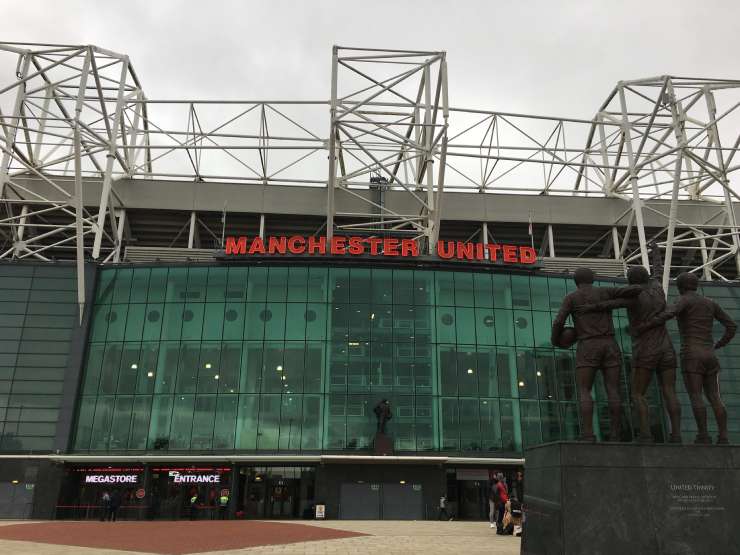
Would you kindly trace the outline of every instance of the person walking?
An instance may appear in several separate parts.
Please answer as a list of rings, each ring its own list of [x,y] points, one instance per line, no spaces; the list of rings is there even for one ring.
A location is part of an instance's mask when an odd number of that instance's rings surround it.
[[[219,498],[219,518],[222,520],[228,520],[228,512],[229,496],[224,490]]]
[[[490,528],[493,529],[496,525],[496,516],[498,508],[498,492],[497,488],[498,480],[495,476],[493,482],[489,490],[489,518]]]
[[[102,522],[107,520],[109,515],[111,499],[110,495],[108,491],[104,491],[101,500],[101,510],[100,521]]]
[[[503,474],[499,473],[497,476],[496,488],[498,500],[497,507],[498,505],[496,525],[497,523],[497,535],[503,535],[503,520],[506,508],[506,505],[509,499],[508,493],[508,489],[505,483]]]
[[[108,520],[114,522],[116,521],[118,509],[120,508],[121,502],[121,495],[118,490],[114,490],[110,497],[109,511],[109,515]]]
[[[452,519],[447,509],[448,505],[448,501],[446,495],[442,495],[439,501],[439,505],[438,520],[442,520],[443,515],[444,519],[451,521]]]

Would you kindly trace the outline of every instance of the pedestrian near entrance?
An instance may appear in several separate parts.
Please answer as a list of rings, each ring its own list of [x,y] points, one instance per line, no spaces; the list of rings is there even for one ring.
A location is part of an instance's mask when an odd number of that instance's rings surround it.
[[[496,524],[496,515],[498,507],[498,493],[496,487],[498,479],[494,478],[494,482],[489,490],[489,518],[490,528],[494,528]]]
[[[121,502],[121,495],[119,491],[116,490],[110,495],[109,514],[108,520],[114,522],[116,521],[118,509],[120,508]]]
[[[189,504],[190,510],[190,520],[196,520],[197,512],[197,508],[198,494],[194,491],[191,495]]]
[[[219,516],[222,521],[228,519],[228,512],[229,496],[224,492],[219,498]]]
[[[505,483],[503,474],[499,473],[497,476],[496,490],[498,499],[497,508],[498,506],[497,515],[497,534],[503,534],[503,520],[506,508],[506,505],[509,499],[508,493],[508,489]]]
[[[104,491],[101,500],[101,513],[100,520],[101,522],[107,520],[110,510],[111,497],[108,491]]]
[[[442,495],[439,500],[439,504],[438,521],[443,519],[451,521],[453,519],[448,512],[447,507],[448,509],[448,501],[446,495]]]

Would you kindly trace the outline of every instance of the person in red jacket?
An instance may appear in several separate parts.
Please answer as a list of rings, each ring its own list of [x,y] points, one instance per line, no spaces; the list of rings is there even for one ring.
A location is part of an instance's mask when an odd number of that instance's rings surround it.
[[[508,490],[502,473],[497,474],[497,481],[495,485],[495,493],[498,499],[497,528],[497,534],[503,534],[503,520],[506,508],[506,505],[509,499]]]

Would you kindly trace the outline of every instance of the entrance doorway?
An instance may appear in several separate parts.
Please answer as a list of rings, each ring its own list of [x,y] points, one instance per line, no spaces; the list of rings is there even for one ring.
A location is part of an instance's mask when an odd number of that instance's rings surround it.
[[[423,493],[421,484],[412,484],[404,482],[398,483],[342,483],[340,491],[340,518],[346,520],[422,520],[424,516]]]
[[[237,514],[250,519],[279,519],[312,518],[314,504],[315,470],[310,467],[246,467],[241,469],[238,476],[239,486],[239,491],[243,492],[237,504]]]

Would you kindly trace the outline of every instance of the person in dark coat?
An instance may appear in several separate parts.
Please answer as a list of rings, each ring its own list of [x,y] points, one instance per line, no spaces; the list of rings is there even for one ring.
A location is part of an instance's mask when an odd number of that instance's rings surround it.
[[[636,296],[642,291],[642,286],[618,287],[593,287],[594,273],[590,268],[578,268],[573,275],[578,289],[565,296],[559,311],[553,322],[551,340],[553,345],[560,345],[560,337],[568,317],[572,316],[577,338],[576,367],[576,376],[579,394],[580,412],[582,424],[581,437],[582,441],[595,441],[592,422],[593,414],[593,400],[591,392],[597,370],[602,371],[607,392],[610,417],[610,440],[619,442],[621,434],[621,402],[619,392],[619,383],[621,364],[621,352],[615,340],[611,311],[580,312],[581,307],[618,298]]]
[[[698,294],[698,278],[692,273],[682,273],[675,279],[680,295],[677,303],[632,332],[639,337],[672,318],[677,318],[681,342],[681,363],[683,378],[691,403],[698,430],[695,442],[701,444],[711,443],[707,428],[707,413],[703,398],[704,393],[711,404],[717,423],[719,433],[717,443],[728,444],[727,412],[720,395],[719,378],[720,365],[714,350],[724,347],[729,343],[736,333],[737,325],[727,313],[714,301]],[[712,333],[714,320],[719,321],[725,328],[723,335],[715,344]]]
[[[114,490],[110,497],[110,502],[109,521],[116,521],[118,509],[120,508],[121,502],[121,495],[118,490]]]

